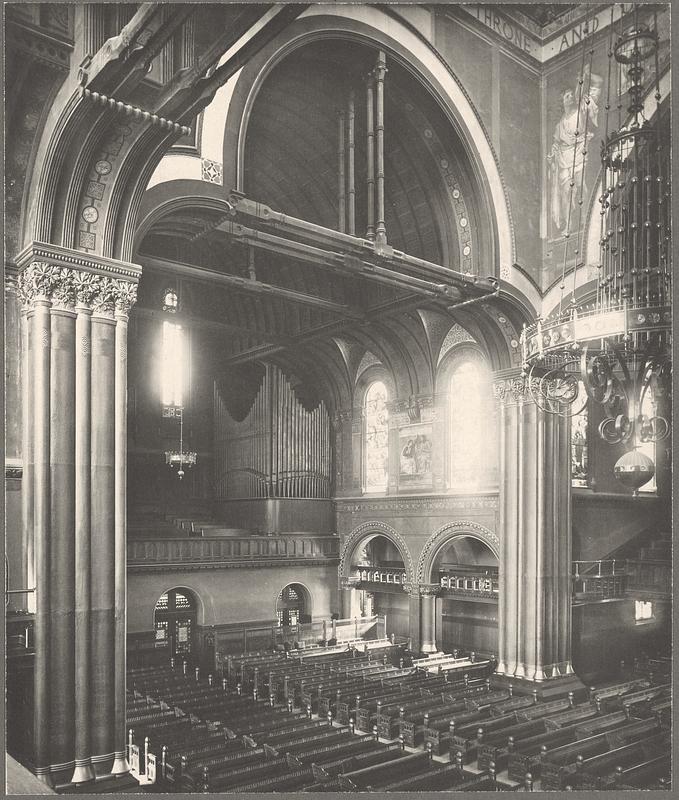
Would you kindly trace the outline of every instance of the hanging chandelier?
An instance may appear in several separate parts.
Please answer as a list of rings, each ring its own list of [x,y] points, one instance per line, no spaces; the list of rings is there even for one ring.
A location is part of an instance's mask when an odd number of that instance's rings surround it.
[[[597,433],[605,443],[627,445],[628,451],[615,463],[615,476],[635,492],[652,478],[656,467],[651,458],[639,449],[644,443],[661,441],[671,433],[668,417],[648,410],[671,389],[671,278],[669,134],[661,129],[657,20],[653,27],[639,20],[639,7],[634,8],[614,40],[613,11],[611,16],[605,134],[601,146],[601,174],[599,255],[595,292],[576,300],[575,291],[582,232],[581,223],[574,235],[567,230],[561,289],[563,297],[555,313],[524,328],[521,339],[524,370],[533,399],[546,412],[571,416],[583,413],[589,403],[599,403],[605,412]],[[570,186],[571,202],[580,178],[578,205],[581,220],[585,189],[583,163],[589,138],[592,48],[585,40],[578,94],[578,112]],[[644,64],[655,57],[655,88],[656,112],[652,122],[644,116]],[[574,247],[573,287],[569,303],[563,303],[569,245]],[[611,93],[618,88],[618,123],[612,130]],[[624,85],[629,99],[626,120],[622,114]],[[581,151],[580,169],[576,171],[576,152]],[[591,53],[589,67],[585,62],[585,52]]]
[[[175,415],[179,416],[180,426],[180,431],[179,450],[169,450],[165,452],[166,465],[178,469],[177,475],[180,480],[184,477],[185,473],[184,467],[191,467],[195,465],[197,460],[197,453],[193,451],[183,451],[183,408],[175,408]]]

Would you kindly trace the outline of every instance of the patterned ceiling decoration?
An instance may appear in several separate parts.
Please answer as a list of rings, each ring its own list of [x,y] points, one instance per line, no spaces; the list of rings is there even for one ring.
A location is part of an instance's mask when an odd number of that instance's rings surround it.
[[[475,342],[473,338],[463,327],[456,323],[449,330],[441,346],[437,363],[440,364],[445,355],[456,345],[463,342]]]
[[[367,369],[372,366],[381,365],[382,362],[370,351],[366,351],[359,365],[357,372],[357,378]]]

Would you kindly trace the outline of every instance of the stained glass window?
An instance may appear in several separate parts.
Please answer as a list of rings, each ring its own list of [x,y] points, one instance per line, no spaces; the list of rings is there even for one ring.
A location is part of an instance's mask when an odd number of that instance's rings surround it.
[[[586,391],[584,385],[580,380],[578,396],[573,405],[574,414],[571,418],[571,473],[572,485],[576,487],[587,487],[589,483],[588,433],[588,410],[586,406]]]
[[[182,406],[185,371],[185,361],[183,331],[181,325],[163,321],[163,328],[161,378],[161,398],[163,406]]]
[[[387,407],[388,395],[386,387],[381,381],[375,381],[369,388],[366,394],[365,401],[365,490],[369,492],[385,491],[387,487],[388,453],[388,414]]]
[[[495,449],[496,440],[495,433],[496,423],[491,399],[490,376],[484,364],[471,360],[464,360],[455,368],[450,381],[449,426],[449,477],[451,489],[473,489],[492,480],[493,470],[496,466]]]

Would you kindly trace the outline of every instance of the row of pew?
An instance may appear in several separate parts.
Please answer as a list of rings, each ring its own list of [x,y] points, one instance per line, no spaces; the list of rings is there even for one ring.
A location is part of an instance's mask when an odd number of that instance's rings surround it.
[[[655,684],[644,678],[591,690],[578,704],[572,694],[541,701],[536,691],[527,695],[494,684],[487,662],[460,661],[461,669],[431,670],[416,662],[404,667],[401,650],[386,643],[370,650],[329,650],[310,658],[267,653],[250,654],[234,661],[225,679],[207,680],[167,666],[129,672],[128,726],[139,744],[148,736],[159,761],[158,790],[166,791],[242,792],[247,791],[392,791],[670,788],[670,736],[671,694],[669,684]]]

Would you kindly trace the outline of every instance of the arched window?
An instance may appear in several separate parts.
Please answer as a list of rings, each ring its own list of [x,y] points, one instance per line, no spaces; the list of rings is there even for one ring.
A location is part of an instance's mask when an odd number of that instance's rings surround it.
[[[168,647],[173,655],[189,654],[192,650],[194,632],[197,622],[196,601],[188,590],[181,588],[169,590],[160,597],[155,607],[154,615],[155,641],[156,647]]]
[[[471,356],[461,359],[452,371],[449,387],[449,484],[451,488],[473,490],[496,480],[497,463],[496,420],[492,402],[490,373],[482,359]]]
[[[376,381],[371,384],[366,393],[364,409],[365,427],[365,447],[364,451],[365,471],[365,492],[381,492],[386,491],[387,485],[388,459],[388,413],[387,408],[388,394],[385,384],[380,381]]]
[[[302,586],[297,584],[290,584],[282,590],[277,599],[276,608],[276,613],[278,620],[279,627],[284,627],[295,626],[310,620],[309,615],[310,611],[305,600],[306,592]]]

